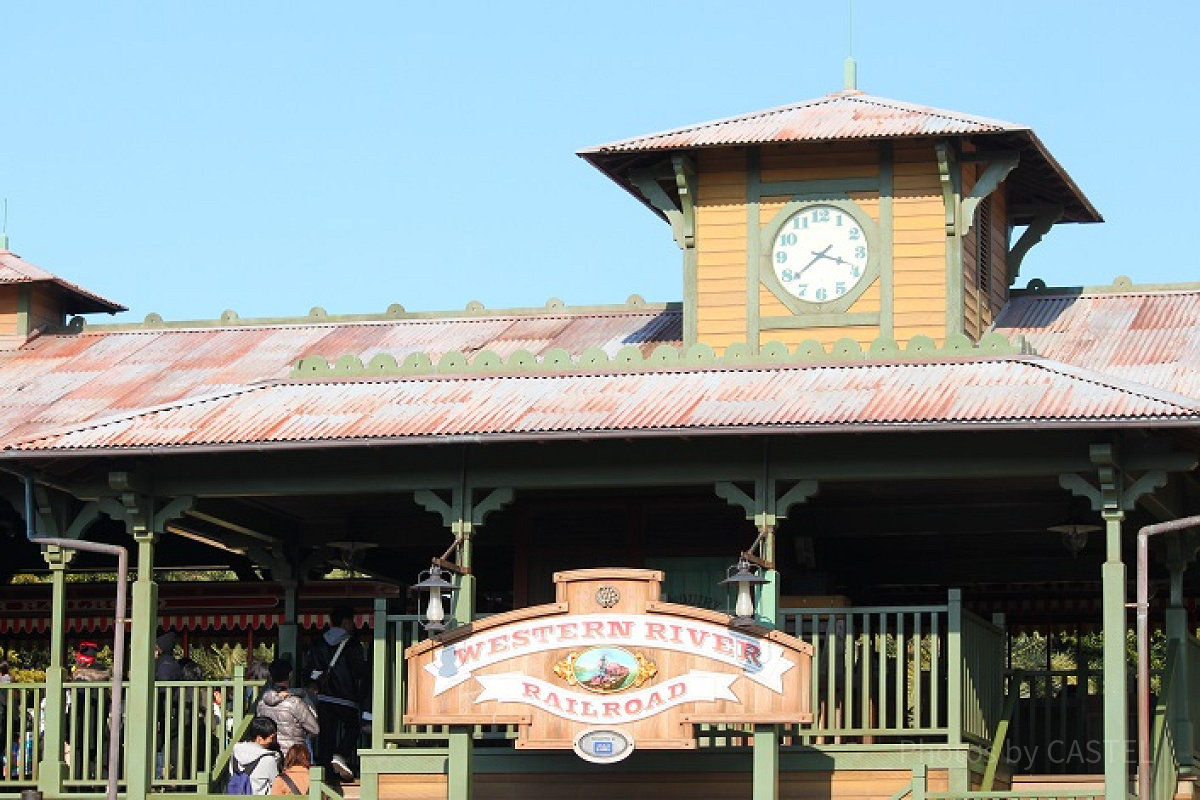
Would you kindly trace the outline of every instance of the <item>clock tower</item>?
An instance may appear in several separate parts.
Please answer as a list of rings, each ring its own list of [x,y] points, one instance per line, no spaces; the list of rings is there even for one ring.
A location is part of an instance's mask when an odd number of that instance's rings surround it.
[[[847,89],[810,101],[628,139],[583,150],[579,154],[669,222],[683,254],[685,345],[701,341],[719,351],[742,342],[756,349],[773,339],[793,348],[812,340],[827,348],[840,339],[851,338],[864,348],[882,336],[903,346],[916,335],[941,343],[956,333],[978,340],[1005,302],[1025,254],[1056,222],[1102,222],[1100,215],[1030,129],[1020,125],[891,100]]]

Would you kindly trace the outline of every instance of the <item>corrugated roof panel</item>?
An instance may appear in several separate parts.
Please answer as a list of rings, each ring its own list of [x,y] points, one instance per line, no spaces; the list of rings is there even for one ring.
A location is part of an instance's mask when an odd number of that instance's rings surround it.
[[[1111,291],[1058,294],[1047,289],[1047,294],[1016,294],[996,321],[993,329],[1012,339],[1023,335],[1038,354],[1048,358],[1194,398],[1200,398],[1200,291],[1115,292]]]
[[[920,136],[1025,131],[1026,127],[1007,122],[868,95],[860,92],[845,91],[798,103],[622,140],[586,149],[581,153],[635,152],[639,151],[772,142]]]
[[[632,431],[785,427],[818,430],[831,426],[866,429],[898,425],[1075,423],[1181,421],[1200,422],[1200,402],[1150,390],[1144,392],[1111,383],[1099,375],[1036,358],[1014,357],[937,363],[827,365],[767,368],[716,368],[679,371],[591,375],[577,374],[447,376],[344,382],[281,382],[205,399],[197,399],[20,443],[19,451],[69,451],[140,447],[186,447],[192,444],[263,444],[506,434],[552,436],[561,432],[622,433]]]
[[[316,354],[332,359],[350,353],[367,360],[377,353],[388,353],[400,359],[411,352],[425,352],[439,358],[447,349],[472,353],[484,349],[514,349],[535,343],[502,339],[526,318],[512,314],[495,316],[405,319],[387,321],[175,329],[144,329],[41,336],[18,350],[0,354],[0,373],[8,390],[0,395],[0,438],[109,416],[193,396],[204,396],[288,376],[299,357]],[[600,346],[614,353],[627,341],[643,342],[644,353],[661,343],[679,344],[680,327],[678,310],[631,309],[599,312],[543,312],[521,328],[540,331],[539,352],[560,346],[577,355],[590,346]]]

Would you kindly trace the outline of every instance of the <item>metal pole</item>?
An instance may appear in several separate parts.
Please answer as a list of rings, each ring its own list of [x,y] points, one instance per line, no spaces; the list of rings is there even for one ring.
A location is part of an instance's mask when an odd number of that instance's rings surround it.
[[[1138,729],[1137,779],[1139,800],[1150,800],[1150,734],[1149,631],[1148,627],[1149,603],[1148,571],[1149,565],[1148,541],[1150,536],[1182,530],[1200,525],[1200,515],[1144,526],[1137,533],[1136,624]]]
[[[37,537],[34,519],[34,478],[25,475],[26,526],[28,541],[43,546],[51,545],[66,549],[115,555],[118,561],[113,653],[112,698],[108,761],[107,800],[117,800],[121,743],[122,701],[126,607],[125,595],[128,570],[128,554],[126,549],[119,546],[73,539]]]

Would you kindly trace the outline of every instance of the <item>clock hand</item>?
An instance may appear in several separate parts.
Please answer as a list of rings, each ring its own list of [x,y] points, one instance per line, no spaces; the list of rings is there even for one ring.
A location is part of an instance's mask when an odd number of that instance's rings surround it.
[[[811,253],[814,257],[811,261],[798,271],[794,273],[797,278],[801,275],[808,269],[823,258],[832,259],[827,253],[834,246],[831,244],[821,251],[811,251]]]

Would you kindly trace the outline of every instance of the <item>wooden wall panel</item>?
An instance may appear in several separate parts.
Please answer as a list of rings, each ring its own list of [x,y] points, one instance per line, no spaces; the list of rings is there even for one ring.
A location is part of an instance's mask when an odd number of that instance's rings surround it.
[[[17,335],[18,300],[17,293],[20,288],[16,285],[9,285],[0,290],[0,335]]]
[[[524,800],[529,797],[570,797],[574,800],[612,800],[618,798],[669,800],[726,800],[739,797],[749,797],[752,791],[751,772],[707,772],[686,770],[687,758],[682,758],[679,772],[607,772],[602,768],[591,768],[584,772],[528,774],[477,774],[474,779],[474,797],[478,800]],[[881,770],[822,772],[781,771],[779,778],[779,797],[783,800],[887,800],[911,783],[911,773],[906,770]],[[378,800],[445,800],[447,781],[443,775],[381,775],[379,781]],[[931,769],[927,776],[928,791],[948,792],[948,775],[945,769]],[[702,758],[703,754],[695,753],[690,758]]]
[[[64,321],[61,301],[56,291],[45,288],[41,288],[34,286],[30,306],[30,330],[42,325],[51,324],[55,325],[60,324]]]
[[[902,345],[917,335],[927,335],[940,342],[944,337],[946,292],[946,248],[944,199],[931,145],[920,143],[911,145],[897,145],[894,151],[893,255],[894,259],[893,285],[894,301],[893,336]]]
[[[696,255],[697,259],[697,335],[701,341],[716,346],[717,341],[746,341],[746,239],[747,165],[744,152],[700,153],[697,159]]]

